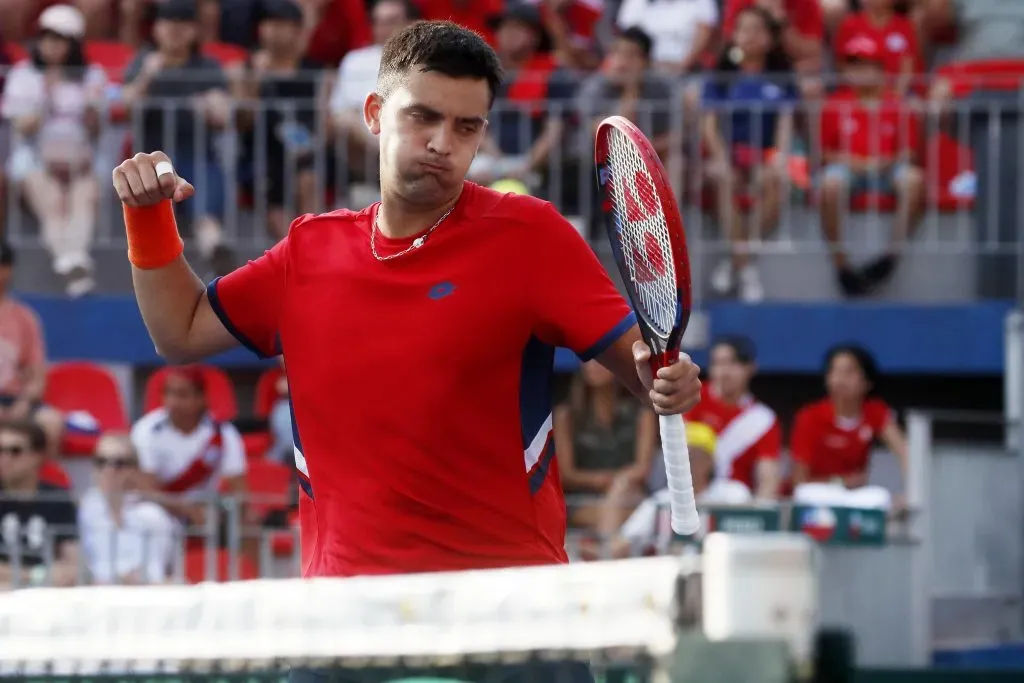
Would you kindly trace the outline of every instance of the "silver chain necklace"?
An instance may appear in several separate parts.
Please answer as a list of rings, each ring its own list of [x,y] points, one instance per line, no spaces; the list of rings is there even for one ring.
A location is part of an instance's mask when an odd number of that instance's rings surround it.
[[[372,254],[378,262],[385,262],[405,255],[420,248],[426,243],[427,239],[445,220],[452,212],[455,208],[454,205],[440,217],[436,223],[432,226],[422,235],[416,238],[410,246],[397,253],[382,257],[378,253],[375,242],[375,236],[379,229],[378,224],[380,209],[376,212],[371,229],[370,244]]]

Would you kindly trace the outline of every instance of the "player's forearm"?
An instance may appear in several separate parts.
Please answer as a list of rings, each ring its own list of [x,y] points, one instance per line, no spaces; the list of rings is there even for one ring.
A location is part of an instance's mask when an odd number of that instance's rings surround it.
[[[157,269],[142,269],[132,266],[133,284],[141,314],[158,353],[164,358],[172,362],[187,362],[198,359],[190,339],[193,323],[205,295],[205,286],[188,264],[182,255],[167,265]]]

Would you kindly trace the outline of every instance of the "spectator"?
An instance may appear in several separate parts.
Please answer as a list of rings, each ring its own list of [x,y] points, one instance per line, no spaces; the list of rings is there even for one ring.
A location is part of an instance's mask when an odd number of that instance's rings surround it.
[[[538,7],[543,24],[552,42],[552,50],[560,65],[566,68],[588,71],[597,67],[600,62],[597,41],[597,28],[603,13],[603,0],[529,0],[530,4]]]
[[[617,114],[633,121],[648,135],[659,154],[665,159],[672,147],[671,124],[672,90],[670,84],[651,69],[652,39],[640,28],[632,27],[620,33],[613,42],[604,71],[588,77],[581,86],[578,101],[579,112],[590,122],[585,139],[588,153],[598,125],[603,118]]]
[[[917,226],[924,211],[924,173],[911,161],[918,142],[918,124],[915,116],[896,94],[887,90],[879,46],[873,39],[858,35],[843,46],[843,77],[848,86],[830,96],[822,109],[820,131],[822,158],[826,165],[822,173],[820,204],[822,228],[828,242],[840,287],[847,296],[864,295],[891,277],[905,241]],[[870,192],[897,195],[898,206],[890,250],[858,270],[849,264],[841,240],[841,218],[851,196]]]
[[[875,439],[880,439],[897,457],[906,476],[907,448],[905,438],[889,406],[874,394],[879,375],[874,359],[866,350],[850,344],[832,348],[826,356],[825,370],[826,398],[806,405],[796,415],[791,436],[791,449],[794,465],[793,482],[798,485],[807,482],[821,482],[838,483],[850,489],[862,488],[868,481],[870,449]]]
[[[482,36],[493,45],[494,41],[494,20],[503,13],[504,0],[415,0],[417,6],[422,17],[427,20],[448,20],[473,30]]]
[[[275,383],[275,390],[277,397],[273,404],[269,417],[269,425],[273,442],[268,457],[278,462],[291,464],[293,460],[294,441],[291,414],[291,408],[287,375],[283,372]],[[283,355],[280,360],[282,371],[286,370]]]
[[[740,481],[750,490],[756,491],[758,498],[769,500],[778,498],[781,475],[779,463],[782,447],[781,429],[776,414],[750,393],[750,383],[757,371],[755,346],[752,341],[744,337],[723,337],[713,344],[710,351],[710,381],[704,385],[701,402],[687,415],[687,419],[706,424],[718,434],[715,452],[717,473],[719,477]]]
[[[205,379],[201,368],[188,366],[174,369],[166,378],[163,406],[143,416],[131,429],[131,440],[137,452],[140,464],[139,489],[145,499],[159,503],[180,520],[190,525],[201,525],[206,521],[208,505],[222,485],[233,495],[244,497],[246,490],[245,477],[246,465],[244,447],[240,434],[232,424],[216,422],[207,409]]]
[[[2,244],[0,248],[0,420],[32,420],[43,429],[46,439],[45,451],[53,458],[57,457],[64,426],[64,419],[60,412],[41,403],[46,383],[46,349],[38,315],[30,308],[10,295],[15,257],[10,245]]]
[[[74,297],[82,296],[94,289],[93,264],[89,252],[92,243],[98,204],[98,180],[92,167],[93,142],[99,131],[98,107],[104,96],[106,78],[102,68],[86,66],[83,50],[85,23],[81,13],[71,5],[54,5],[42,13],[30,60],[15,66],[8,77],[0,106],[4,119],[10,122],[15,132],[15,143],[7,165],[8,177],[19,186],[30,208],[40,221],[43,243],[51,254],[54,271],[64,279],[67,295]]]
[[[824,22],[820,0],[727,0],[726,4],[723,31],[725,35],[734,35],[736,22],[743,11],[752,7],[758,7],[766,11],[776,24],[781,45],[785,53],[798,72],[802,74],[818,73],[821,69],[824,46]]]
[[[572,526],[594,529],[602,522],[602,501],[614,491],[623,505],[619,510],[621,523],[647,490],[658,445],[658,424],[656,414],[628,398],[624,399],[611,373],[594,361],[585,364],[575,386],[582,401],[575,402],[565,397],[557,403],[553,413],[554,437],[561,481],[566,493],[591,497],[589,501],[570,506],[569,521]]]
[[[0,424],[0,589],[29,585],[73,586],[78,582],[78,549],[75,508],[66,491],[40,481],[40,471],[45,461],[44,449],[46,437],[37,424],[20,421],[5,421]]]
[[[193,182],[197,192],[190,202],[194,216],[193,230],[200,252],[208,261],[215,274],[224,274],[233,268],[233,254],[224,242],[221,225],[225,207],[227,189],[223,172],[214,152],[213,131],[224,128],[230,115],[227,79],[218,62],[200,53],[196,3],[192,0],[162,0],[157,6],[154,27],[155,49],[142,49],[126,70],[122,99],[136,114],[135,127],[142,135],[134,140],[136,149],[163,149],[174,158],[176,172]]]
[[[837,47],[837,59],[843,62],[842,48],[858,38],[865,38],[875,41],[886,74],[892,79],[889,85],[901,96],[907,94],[914,83],[915,74],[924,72],[924,65],[915,27],[908,18],[897,13],[895,8],[897,0],[861,0],[862,10],[846,17],[838,27],[834,42]]]
[[[144,500],[133,488],[138,474],[139,461],[129,438],[125,436],[106,434],[97,441],[93,463],[95,467],[94,486],[85,493],[80,503],[78,521],[85,557],[93,582],[99,584],[129,584],[161,583],[167,580],[174,543],[174,522],[168,513],[156,503]]]
[[[497,49],[506,77],[497,95],[500,105],[492,112],[491,135],[485,140],[469,174],[471,180],[488,183],[503,179],[521,180],[535,187],[539,184],[541,174],[547,171],[550,154],[561,144],[570,101],[574,94],[571,76],[559,66],[550,52],[551,42],[536,6],[513,2],[495,22]]]
[[[701,66],[700,61],[711,45],[714,30],[719,22],[718,4],[713,0],[624,0],[619,9],[616,23],[621,30],[635,26],[644,30],[653,40],[652,57],[656,68],[669,75],[680,76],[698,70]]]
[[[300,0],[304,13],[304,22],[306,37],[303,41],[307,58],[324,67],[333,68],[339,65],[344,56],[351,51],[365,46],[370,43],[370,23],[368,19],[365,0]]]
[[[702,138],[709,157],[707,172],[716,189],[719,223],[731,243],[732,257],[721,262],[712,272],[711,285],[718,294],[726,294],[735,290],[737,275],[740,298],[747,302],[759,302],[765,297],[759,273],[751,259],[749,240],[751,230],[739,207],[739,195],[751,192],[760,199],[757,211],[751,212],[758,221],[755,237],[762,239],[776,229],[780,216],[784,180],[793,138],[794,114],[798,96],[790,74],[790,63],[782,49],[780,29],[767,11],[757,6],[740,10],[735,19],[734,31],[719,60],[716,74],[704,84],[704,102],[707,110],[702,123]]]
[[[259,26],[259,44],[243,70],[233,77],[233,90],[240,105],[237,124],[242,131],[242,163],[249,181],[249,188],[267,199],[267,226],[275,242],[287,234],[291,216],[313,213],[317,210],[317,180],[314,174],[314,142],[317,131],[319,80],[315,64],[301,54],[302,10],[294,0],[264,0],[262,17]]]
[[[670,490],[663,487],[644,500],[621,526],[614,525],[620,520],[614,514],[616,500],[609,496],[611,504],[605,508],[607,520],[606,525],[613,532],[606,535],[609,545],[607,554],[613,558],[666,553],[675,537],[671,529]],[[751,502],[751,490],[740,481],[716,477],[716,448],[720,440],[711,426],[698,422],[686,422],[686,433],[694,492],[698,506],[718,506],[743,505]]]
[[[33,33],[41,13],[53,6],[59,4],[59,0],[0,0],[0,17],[4,17],[0,24],[0,39],[12,42],[23,42]],[[74,0],[73,5],[84,16],[85,36],[92,40],[102,40],[110,37],[112,16],[117,0]]]
[[[347,162],[347,169],[353,180],[372,181],[376,186],[378,138],[370,133],[363,118],[363,106],[368,94],[376,89],[379,66],[384,43],[393,35],[418,17],[417,10],[406,0],[376,0],[372,9],[373,44],[353,51],[347,54],[339,67],[330,102],[331,119],[333,132],[344,149],[342,156]]]

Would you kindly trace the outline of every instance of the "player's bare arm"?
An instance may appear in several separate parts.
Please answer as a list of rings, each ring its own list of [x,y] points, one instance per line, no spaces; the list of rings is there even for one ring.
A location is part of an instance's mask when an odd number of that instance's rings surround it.
[[[207,297],[205,285],[193,271],[183,256],[179,255],[167,263],[156,267],[140,267],[133,261],[132,275],[137,301],[146,326],[159,354],[171,362],[189,362],[233,348],[237,343],[215,314]],[[166,231],[167,226],[159,223],[156,211],[163,202],[179,203],[194,195],[194,187],[175,173],[169,157],[161,151],[147,154],[140,153],[120,164],[113,172],[113,185],[126,210],[154,209],[153,218],[146,212],[135,212],[135,216],[151,221],[153,225],[131,225],[129,231]],[[145,248],[152,251],[163,246],[147,244]],[[133,242],[129,234],[130,251]]]
[[[596,359],[609,370],[642,402],[652,408],[660,415],[682,414],[693,408],[700,400],[701,383],[699,377],[700,369],[686,354],[680,354],[679,361],[671,366],[659,369],[657,378],[652,376],[649,347],[642,340],[638,326],[634,325]]]

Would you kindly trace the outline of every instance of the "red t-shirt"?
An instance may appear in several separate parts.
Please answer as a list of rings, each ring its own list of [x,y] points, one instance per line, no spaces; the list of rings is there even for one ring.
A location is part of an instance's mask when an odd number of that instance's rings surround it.
[[[791,437],[791,448],[793,460],[808,466],[810,481],[819,481],[867,471],[871,446],[893,419],[892,409],[883,401],[876,398],[869,398],[864,403],[859,419],[838,418],[835,414],[833,404],[826,398],[803,407],[796,415]]]
[[[468,183],[455,209],[421,249],[389,261],[377,261],[370,252],[371,227],[378,204],[356,213],[347,210],[296,219],[287,238],[258,259],[209,285],[208,294],[213,309],[241,343],[265,357],[281,349],[287,362],[297,463],[303,490],[303,550],[306,576],[375,574],[564,563],[565,507],[553,449],[550,387],[555,347],[568,347],[587,359],[599,354],[633,326],[636,318],[583,238],[550,204],[531,197],[499,193]],[[375,235],[379,254],[398,253],[413,242]]]
[[[490,43],[494,44],[494,38],[491,22],[503,12],[503,0],[414,0],[423,18],[427,20],[448,20],[479,33]]]
[[[825,32],[823,15],[819,0],[784,0],[784,4],[788,18],[792,25],[801,35],[810,38],[824,39]],[[757,4],[757,0],[727,0],[724,13],[723,34],[728,37],[732,35],[735,20],[738,13],[742,10]]]
[[[913,152],[918,148],[919,134],[919,123],[915,114],[894,95],[885,96],[877,106],[866,106],[851,89],[843,89],[830,96],[822,107],[821,118],[821,148],[827,152],[848,153],[857,156],[891,158],[905,152]]]
[[[776,415],[771,409],[751,396],[747,396],[737,404],[728,403],[719,398],[707,383],[702,388],[701,402],[685,416],[688,421],[705,423],[717,433],[715,457],[717,474],[742,482],[752,490],[756,490],[756,464],[761,459],[778,459],[781,449],[781,432]]]
[[[842,49],[852,39],[860,37],[869,38],[875,42],[882,57],[885,71],[890,74],[898,74],[902,72],[904,59],[909,56],[913,58],[916,72],[922,73],[925,68],[914,26],[910,20],[903,16],[895,15],[882,27],[871,22],[865,13],[854,13],[846,17],[839,26],[834,40],[839,60],[843,59]]]
[[[594,44],[596,36],[596,30],[603,12],[603,0],[571,0],[562,13],[570,34],[570,38],[573,43],[582,47],[588,47]],[[547,21],[551,19],[551,10],[548,4],[542,0],[529,0],[530,4],[538,5],[543,18]]]
[[[345,55],[352,50],[369,45],[372,41],[370,20],[363,0],[331,0],[324,10],[319,22],[310,38],[306,55],[310,60],[326,66],[337,66]]]

